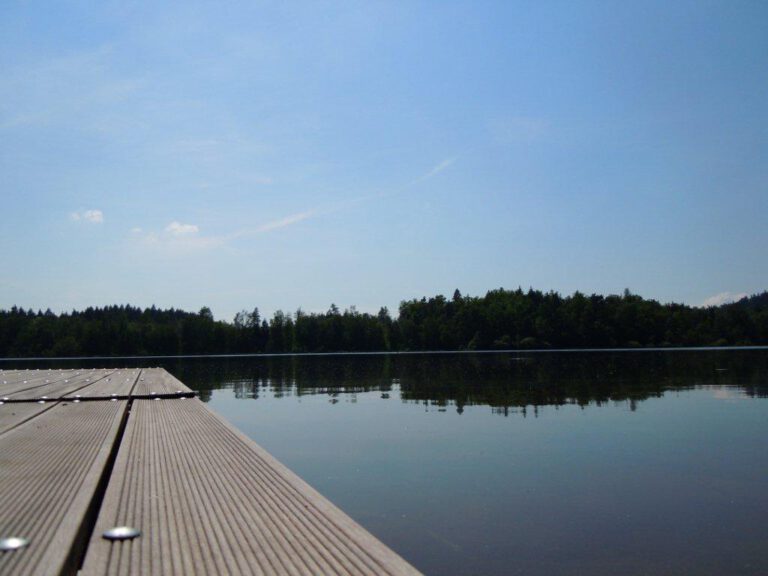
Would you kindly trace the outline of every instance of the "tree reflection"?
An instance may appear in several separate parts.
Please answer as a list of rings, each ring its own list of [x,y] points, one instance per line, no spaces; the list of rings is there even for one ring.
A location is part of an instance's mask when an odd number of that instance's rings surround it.
[[[175,358],[151,362],[166,369],[199,394],[204,402],[210,401],[214,390],[231,390],[236,398],[256,400],[267,393],[277,398],[326,394],[332,402],[365,392],[379,392],[382,399],[401,397],[401,401],[422,403],[427,411],[439,411],[455,405],[457,414],[462,414],[467,406],[489,406],[500,415],[536,415],[538,407],[572,405],[584,406],[620,402],[634,412],[643,400],[660,396],[670,390],[682,390],[705,386],[734,386],[750,397],[768,397],[768,350],[722,350],[718,351],[677,351],[445,354],[412,354],[222,357]],[[146,365],[146,360],[73,360],[78,367],[125,367]],[[7,369],[30,367],[18,362]],[[44,368],[46,363],[36,362],[33,367]],[[65,367],[59,360],[55,367]]]
[[[258,399],[260,392],[270,391],[277,398],[321,394],[336,400],[363,392],[379,392],[382,398],[400,397],[404,402],[422,402],[427,410],[441,410],[454,405],[458,414],[462,414],[466,406],[491,406],[497,414],[536,415],[537,407],[571,405],[585,406],[624,403],[634,412],[643,400],[660,396],[669,390],[681,390],[704,386],[733,386],[754,397],[768,397],[768,350],[747,350],[743,351],[685,351],[602,353],[377,355],[367,356],[330,355],[178,360],[165,367],[207,399],[212,389],[232,389],[237,397]]]

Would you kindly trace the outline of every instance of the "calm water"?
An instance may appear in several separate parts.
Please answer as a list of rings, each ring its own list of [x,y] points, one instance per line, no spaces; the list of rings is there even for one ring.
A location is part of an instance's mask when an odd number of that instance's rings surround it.
[[[155,360],[198,391],[206,402],[420,569],[429,574],[768,574],[768,350],[742,351],[287,357],[267,358]]]

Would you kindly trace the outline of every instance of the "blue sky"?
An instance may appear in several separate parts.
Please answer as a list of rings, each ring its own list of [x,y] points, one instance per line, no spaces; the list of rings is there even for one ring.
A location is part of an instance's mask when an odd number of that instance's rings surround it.
[[[761,2],[651,2],[635,2],[121,2],[4,2],[0,7],[0,191],[2,198],[0,309],[15,305],[59,311],[113,303],[212,310],[217,318],[231,319],[239,309],[326,311],[331,303],[375,312],[383,304],[395,310],[400,300],[460,290],[474,296],[499,287],[616,294],[626,288],[649,298],[699,305],[768,289],[768,4]]]

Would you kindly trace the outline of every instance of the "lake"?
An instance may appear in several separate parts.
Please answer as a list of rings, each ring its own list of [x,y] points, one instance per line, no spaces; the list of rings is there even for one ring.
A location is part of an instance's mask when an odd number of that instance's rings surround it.
[[[418,568],[428,574],[768,574],[768,350],[744,350],[377,355],[353,355],[22,362],[4,363],[3,367],[158,365],[166,368],[192,388],[216,411],[248,435]]]

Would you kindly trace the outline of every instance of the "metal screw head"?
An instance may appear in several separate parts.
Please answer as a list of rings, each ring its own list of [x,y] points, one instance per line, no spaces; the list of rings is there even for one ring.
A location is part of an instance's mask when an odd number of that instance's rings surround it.
[[[0,551],[11,551],[19,549],[25,547],[29,545],[29,540],[25,538],[17,537],[10,537],[6,538],[0,539]]]
[[[104,539],[120,541],[133,539],[141,535],[141,531],[135,528],[127,526],[120,526],[106,530],[103,534]]]

